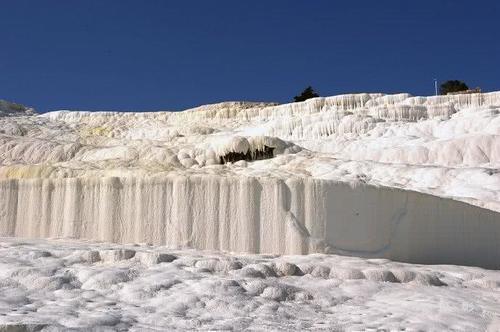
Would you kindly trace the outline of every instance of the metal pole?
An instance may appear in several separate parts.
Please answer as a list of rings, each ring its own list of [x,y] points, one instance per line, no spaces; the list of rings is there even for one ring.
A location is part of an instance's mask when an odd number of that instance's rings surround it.
[[[435,93],[436,97],[438,94],[437,79],[434,79]]]

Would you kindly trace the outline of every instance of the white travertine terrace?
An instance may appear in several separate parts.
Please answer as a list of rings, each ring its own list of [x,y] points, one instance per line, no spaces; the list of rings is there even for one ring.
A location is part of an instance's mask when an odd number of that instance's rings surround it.
[[[119,242],[141,242],[233,251],[272,253],[338,252],[371,257],[384,257],[412,262],[465,264],[492,267],[500,267],[500,92],[428,97],[413,97],[409,95],[357,94],[312,99],[305,102],[280,105],[257,103],[232,102],[203,106],[182,112],[133,113],[57,111],[41,115],[8,114],[0,119],[0,236],[72,237]],[[263,160],[243,160],[221,164],[221,157],[231,153],[254,156],[268,146],[274,157]]]

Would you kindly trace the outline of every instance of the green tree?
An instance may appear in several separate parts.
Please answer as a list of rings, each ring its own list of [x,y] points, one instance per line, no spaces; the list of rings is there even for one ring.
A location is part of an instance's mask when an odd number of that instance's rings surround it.
[[[300,95],[294,97],[294,102],[299,102],[304,101],[311,98],[319,97],[319,95],[315,92],[311,86],[309,86],[305,89],[304,89]]]
[[[467,85],[462,81],[456,80],[448,80],[440,85],[440,94],[442,95],[446,95],[447,93],[464,91],[469,89]]]

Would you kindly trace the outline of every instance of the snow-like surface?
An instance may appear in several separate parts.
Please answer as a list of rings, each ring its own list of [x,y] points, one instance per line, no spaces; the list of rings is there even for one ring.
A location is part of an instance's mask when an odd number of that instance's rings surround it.
[[[301,256],[276,256],[246,255],[190,250],[179,250],[143,245],[129,246],[87,242],[32,240],[0,238],[0,331],[22,331],[32,329],[87,331],[93,329],[143,331],[190,330],[218,331],[222,330],[285,331],[319,330],[372,331],[496,331],[500,328],[500,272],[469,267],[445,265],[426,266],[398,263],[380,259],[366,259],[320,254]]]
[[[284,105],[232,102],[203,106],[179,113],[59,112],[30,116],[30,110],[11,103],[0,104],[0,236],[81,238],[132,245],[62,240],[34,240],[0,237],[0,331],[109,330],[309,330],[500,331],[500,272],[456,265],[414,265],[374,257],[384,257],[407,262],[465,264],[499,269],[500,264],[500,92],[481,94],[428,97],[373,94],[343,95]],[[274,158],[221,164],[227,154],[256,155],[271,147]],[[243,254],[247,252],[301,254],[281,256]],[[358,257],[336,256],[325,253],[340,253]],[[193,247],[219,251],[196,251]]]
[[[209,105],[182,112],[132,113],[57,111],[38,116],[0,118],[0,178],[138,176],[168,173],[234,175],[242,176],[303,177],[338,180],[353,183],[360,182],[414,190],[442,197],[449,197],[500,212],[500,92],[493,93],[428,97],[412,97],[408,95],[357,94],[312,99],[305,102],[280,105],[234,102]],[[219,157],[228,152],[237,152],[256,149],[266,144],[275,148],[276,157],[271,160],[220,165]]]
[[[0,236],[71,237],[120,242],[147,242],[256,253],[286,253],[339,252],[423,263],[448,263],[498,268],[500,262],[500,91],[491,93],[429,97],[413,97],[409,95],[355,94],[312,99],[305,102],[280,105],[257,103],[231,102],[204,106],[182,112],[135,113],[58,111],[36,116],[0,116],[0,196]],[[222,163],[226,154],[258,156],[266,147],[272,149],[273,159]]]

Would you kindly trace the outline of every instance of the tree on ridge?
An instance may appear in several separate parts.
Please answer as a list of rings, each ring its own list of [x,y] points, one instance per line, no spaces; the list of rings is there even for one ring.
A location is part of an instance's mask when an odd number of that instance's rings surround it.
[[[294,102],[299,102],[304,101],[311,98],[319,97],[319,93],[318,95],[311,86],[309,86],[305,89],[304,89],[300,95],[294,97]]]
[[[469,89],[469,88],[463,81],[455,80],[448,80],[440,85],[440,93],[441,95],[445,95],[451,92],[456,92],[465,91]]]

